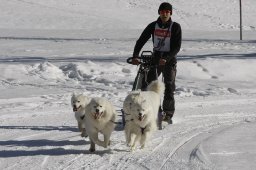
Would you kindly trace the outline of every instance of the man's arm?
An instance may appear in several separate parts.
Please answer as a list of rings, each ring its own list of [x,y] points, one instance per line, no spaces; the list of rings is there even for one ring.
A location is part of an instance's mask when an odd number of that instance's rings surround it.
[[[135,57],[139,56],[139,54],[141,50],[146,43],[151,37],[151,36],[153,33],[155,24],[154,23],[156,22],[154,22],[150,24],[146,27],[137,41],[134,48],[133,57]]]
[[[182,32],[180,24],[176,23],[174,23],[172,30],[171,40],[170,45],[170,50],[169,55],[167,59],[167,63],[168,62],[172,60],[175,60],[176,62],[176,59],[174,59],[179,51],[180,51],[182,38]]]

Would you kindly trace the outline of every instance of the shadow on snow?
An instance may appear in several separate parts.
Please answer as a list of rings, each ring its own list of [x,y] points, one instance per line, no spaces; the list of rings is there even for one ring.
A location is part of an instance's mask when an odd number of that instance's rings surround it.
[[[0,63],[28,63],[47,62],[53,62],[51,63],[60,62],[84,62],[88,61],[97,62],[126,62],[126,61],[128,57],[124,56],[123,57],[109,56],[86,56],[68,57],[48,58],[43,57],[39,57],[19,56],[21,57],[0,58]],[[184,60],[203,59],[211,58],[222,59],[256,59],[256,53],[238,54],[234,54],[222,53],[216,54],[209,54],[189,55],[178,55],[177,58],[179,60]]]
[[[242,54],[229,54],[221,53],[219,54],[210,54],[194,55],[178,55],[178,60],[183,60],[200,59],[212,58],[221,59],[256,59],[256,53]]]
[[[78,132],[78,131],[77,127],[73,126],[75,127],[65,126],[0,126],[0,129],[27,129],[39,131],[51,131],[56,130],[61,131],[65,131]]]
[[[18,157],[25,156],[34,156],[41,155],[58,156],[63,155],[80,154],[92,154],[91,152],[86,149],[82,150],[69,149],[59,148],[55,148],[53,149],[49,149],[31,150],[14,150],[4,151],[0,151],[0,158]],[[94,152],[93,153],[93,154],[102,155],[106,153],[111,153],[111,150],[98,150]]]
[[[80,154],[88,154],[90,153],[86,147],[83,147],[86,149],[82,150],[72,149],[68,149],[69,147],[76,146],[82,146],[82,147],[90,144],[89,139],[90,138],[86,138],[86,140],[75,140],[77,141],[70,140],[67,138],[78,137],[79,137],[79,135],[75,135],[73,136],[65,136],[61,139],[55,140],[42,139],[28,140],[12,140],[0,141],[0,146],[8,148],[12,148],[13,147],[14,149],[22,147],[27,147],[28,149],[29,150],[23,149],[25,150],[1,150],[0,153],[0,158],[17,157],[24,156],[47,155],[59,155]],[[52,126],[0,126],[0,129],[10,129],[25,130],[27,129],[39,131],[65,131],[78,132],[77,128],[75,127],[63,126],[58,127]],[[102,155],[102,154],[112,152],[109,150],[98,150],[93,154],[97,154]],[[47,149],[34,149],[38,147],[47,147]],[[116,130],[120,130],[123,128],[119,126],[116,127]],[[50,148],[49,147],[55,147],[53,148],[48,149]],[[31,149],[34,148],[33,150]]]

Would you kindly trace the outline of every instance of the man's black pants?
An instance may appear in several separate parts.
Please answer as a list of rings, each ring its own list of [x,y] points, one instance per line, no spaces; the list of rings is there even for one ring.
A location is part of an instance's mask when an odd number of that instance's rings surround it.
[[[142,89],[146,89],[147,85],[151,82],[157,79],[161,74],[162,73],[163,75],[165,87],[164,98],[162,108],[164,112],[168,115],[172,117],[174,113],[175,109],[175,105],[174,92],[176,87],[175,84],[176,72],[177,72],[176,68],[176,64],[165,63],[167,64],[164,66],[159,66],[156,68],[151,68],[148,73],[146,77],[145,76],[142,82]]]

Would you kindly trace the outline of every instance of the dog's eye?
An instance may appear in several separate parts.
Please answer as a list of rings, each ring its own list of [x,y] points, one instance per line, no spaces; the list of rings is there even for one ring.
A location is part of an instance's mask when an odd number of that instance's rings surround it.
[[[94,106],[94,108],[97,108],[97,106]]]
[[[76,101],[79,103],[80,103],[80,101]]]
[[[100,106],[101,108],[103,107],[101,106]]]

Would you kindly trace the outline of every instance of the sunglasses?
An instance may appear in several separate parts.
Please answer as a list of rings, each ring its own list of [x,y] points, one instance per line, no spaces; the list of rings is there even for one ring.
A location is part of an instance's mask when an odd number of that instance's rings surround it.
[[[160,14],[167,14],[171,12],[170,10],[162,10],[161,9]]]

